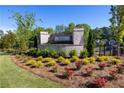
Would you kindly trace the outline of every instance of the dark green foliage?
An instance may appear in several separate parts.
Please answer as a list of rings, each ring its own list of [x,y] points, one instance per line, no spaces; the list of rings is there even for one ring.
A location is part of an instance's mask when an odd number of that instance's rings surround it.
[[[61,50],[62,51],[58,51],[58,55],[64,57],[66,57],[66,55],[65,51]]]
[[[50,51],[49,49],[50,56],[54,58],[58,57],[59,56],[57,51],[53,49],[51,49]]]
[[[87,50],[89,54],[89,56],[92,56],[94,54],[94,50],[95,44],[93,31],[90,31],[89,34],[87,46]]]
[[[66,32],[72,32],[75,26],[76,25],[72,22],[68,25],[68,29],[67,27]]]
[[[70,50],[69,55],[70,57],[75,56],[77,56],[77,51],[75,50]]]
[[[36,48],[32,48],[26,51],[27,53],[25,54],[32,56],[36,56],[37,50]]]
[[[85,58],[89,55],[88,54],[87,50],[83,50],[85,51],[80,51],[80,56],[81,58]]]

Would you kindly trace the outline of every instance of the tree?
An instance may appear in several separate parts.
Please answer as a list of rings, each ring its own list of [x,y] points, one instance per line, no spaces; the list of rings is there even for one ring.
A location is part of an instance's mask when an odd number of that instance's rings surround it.
[[[124,41],[123,42],[124,32],[124,6],[122,5],[118,5],[120,6],[111,6],[111,10],[110,15],[111,13],[112,17],[110,20],[111,24],[111,27],[110,25],[112,32],[114,29],[115,37],[115,38],[118,43],[118,44],[122,44]]]
[[[3,30],[0,30],[0,37],[4,35],[4,34]]]
[[[14,13],[12,17],[16,22],[17,27],[16,36],[17,34],[17,39],[20,49],[26,50],[27,48],[28,50],[29,44],[29,40],[32,36],[32,33],[31,33],[33,29],[33,27],[35,24],[35,15],[32,13],[27,13],[23,15],[19,13]]]
[[[84,28],[84,47],[86,48],[88,40],[90,29],[91,31],[91,27],[87,24],[79,24],[75,26],[78,28]]]
[[[53,28],[46,28],[45,31],[47,31],[49,33],[53,33],[54,32]]]
[[[70,24],[69,22],[68,28],[67,26],[66,32],[72,32],[75,26],[75,25],[72,21]]]
[[[116,6],[113,6],[112,4],[110,11],[109,15],[110,14],[113,16],[108,20],[111,22],[110,29],[111,27],[113,38],[116,34],[117,28],[117,15],[115,14],[117,14],[116,10],[117,10]]]
[[[89,34],[87,46],[87,50],[90,57],[91,56],[95,53],[94,52],[95,43],[94,40],[95,42],[94,37],[93,31],[90,31]]]
[[[7,31],[7,34],[3,35],[0,40],[0,44],[1,48],[13,48],[16,42],[16,34],[15,33],[11,31]]]
[[[56,32],[65,32],[66,30],[66,25],[65,27],[62,23],[62,25],[57,25],[55,29]]]

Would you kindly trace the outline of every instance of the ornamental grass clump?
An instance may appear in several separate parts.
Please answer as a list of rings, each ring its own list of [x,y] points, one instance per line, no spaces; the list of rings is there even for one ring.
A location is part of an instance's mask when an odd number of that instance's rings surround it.
[[[61,56],[57,59],[57,62],[64,62],[65,60],[65,58]]]
[[[90,57],[89,60],[91,63],[95,62],[96,59],[94,57]]]
[[[69,59],[64,59],[66,60],[62,63],[66,65],[72,64],[71,63]]]
[[[72,56],[71,61],[74,62],[78,62],[79,60],[80,59],[76,56]]]
[[[114,64],[120,64],[121,62],[121,60],[119,59],[112,58],[111,62]]]
[[[96,60],[100,62],[107,61],[109,61],[110,57],[108,56],[98,56]]]
[[[86,58],[82,60],[85,65],[90,64],[90,60],[87,58]]]
[[[29,65],[34,65],[36,62],[36,60],[32,59],[30,60],[29,60],[25,63]]]
[[[49,62],[53,60],[52,58],[48,57],[46,58],[44,58],[43,61],[45,62]]]
[[[35,65],[34,66],[38,68],[41,67],[45,66],[44,65],[41,61],[36,61]]]
[[[56,65],[56,61],[52,60],[50,61],[49,61],[48,65],[51,66],[52,66]]]
[[[38,61],[42,61],[43,59],[42,55],[41,57],[40,55],[37,59]]]

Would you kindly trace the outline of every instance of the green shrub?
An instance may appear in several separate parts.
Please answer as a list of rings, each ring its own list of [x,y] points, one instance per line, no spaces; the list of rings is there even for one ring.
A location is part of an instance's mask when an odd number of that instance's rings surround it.
[[[80,51],[80,56],[81,58],[85,58],[89,55],[88,54],[87,50],[83,50],[85,51]]]
[[[52,49],[49,51],[51,57],[54,57],[55,58],[59,56],[56,50]]]
[[[43,50],[38,50],[36,53],[37,56],[42,56],[42,54]]]
[[[77,56],[77,51],[75,50],[70,50],[69,55],[71,56],[69,57],[76,56]]]
[[[36,48],[32,48],[30,49],[27,51],[26,51],[28,55],[32,56],[36,56],[37,52],[37,49]]]
[[[80,61],[78,60],[80,59],[76,56],[72,56],[71,61],[76,62]]]
[[[18,55],[17,53],[16,57],[17,59],[21,58],[21,55]]]
[[[57,60],[59,62],[64,62],[65,58],[64,59],[61,55]]]
[[[56,65],[56,61],[52,60],[48,63],[49,66],[53,66]]]
[[[62,50],[58,52],[58,55],[64,57],[66,57],[66,55],[65,51]]]
[[[42,56],[45,57],[49,57],[50,55],[49,51],[50,50],[46,49],[42,51]]]

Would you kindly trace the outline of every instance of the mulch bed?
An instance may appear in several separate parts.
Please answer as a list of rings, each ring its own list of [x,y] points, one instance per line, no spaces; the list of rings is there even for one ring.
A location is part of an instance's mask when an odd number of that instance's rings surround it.
[[[40,68],[36,68],[26,65],[27,64],[22,61],[18,59],[16,59],[16,58],[13,54],[11,57],[15,64],[20,67],[27,70],[28,71],[29,71],[43,78],[47,78],[48,79],[56,82],[61,83],[64,85],[65,85],[66,89],[67,87],[74,88],[82,88],[80,87],[85,88],[87,83],[87,82],[91,81],[95,79],[95,77],[105,77],[109,76],[108,74],[108,70],[112,69],[115,66],[113,65],[109,66],[104,68],[104,70],[100,70],[98,67],[98,64],[97,63],[93,64],[83,65],[82,66],[80,70],[74,70],[74,72],[72,76],[70,76],[72,77],[68,79],[63,77],[62,79],[62,76],[60,79],[59,75],[59,73],[61,77],[61,73],[64,71],[64,68],[72,68],[74,64],[75,63],[73,63],[69,65],[62,65],[64,66],[57,64],[58,71],[56,72],[58,73],[55,73],[51,71],[51,67],[43,66],[45,67]],[[120,80],[119,78],[116,80],[111,80],[103,87],[108,88],[124,88],[124,74],[122,73],[123,74],[118,74],[120,78],[121,76]],[[92,66],[94,68],[92,76],[89,76],[84,73],[85,68],[89,67],[87,66]],[[122,60],[124,59],[123,57]],[[124,73],[124,70],[123,71]]]

